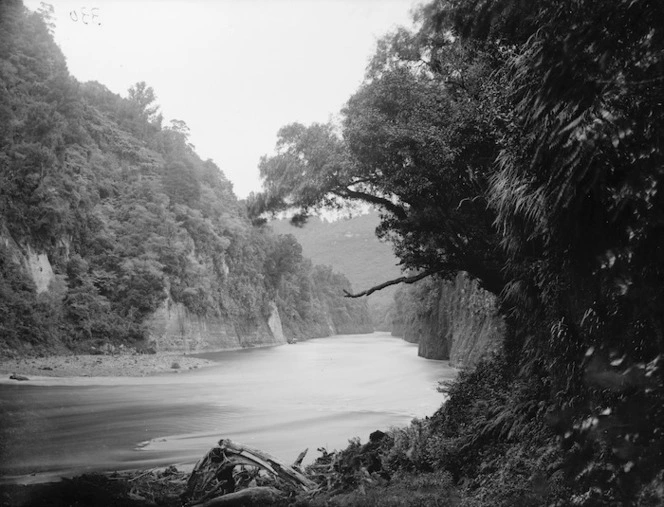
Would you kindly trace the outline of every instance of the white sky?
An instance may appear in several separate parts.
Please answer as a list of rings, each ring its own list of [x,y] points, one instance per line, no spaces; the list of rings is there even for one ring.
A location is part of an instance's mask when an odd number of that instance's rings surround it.
[[[184,120],[191,130],[190,140],[203,159],[212,158],[233,183],[235,192],[241,198],[260,189],[257,165],[261,155],[272,153],[279,127],[292,122],[325,122],[337,113],[359,85],[378,38],[397,26],[410,24],[410,12],[418,0],[96,0],[49,0],[55,7],[56,25],[55,37],[67,59],[70,72],[81,81],[96,80],[123,96],[131,85],[143,80],[154,89],[167,126],[172,118]],[[28,9],[37,10],[40,0],[23,0]],[[88,11],[87,24],[82,23],[83,6]],[[90,14],[94,7],[97,17],[93,20]]]

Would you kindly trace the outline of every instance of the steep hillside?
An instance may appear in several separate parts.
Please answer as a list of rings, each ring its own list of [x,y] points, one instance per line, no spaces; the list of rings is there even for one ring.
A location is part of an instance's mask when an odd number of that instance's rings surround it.
[[[106,341],[164,348],[192,350],[282,343],[289,337],[319,336],[340,331],[369,332],[368,313],[362,302],[344,300],[339,294],[350,285],[343,277],[325,272],[302,258],[300,245],[291,237],[277,237],[268,230],[252,227],[229,182],[212,160],[202,161],[188,142],[188,129],[184,121],[175,120],[163,127],[153,89],[138,82],[124,99],[97,82],[79,83],[68,74],[65,59],[40,15],[28,12],[19,1],[11,0],[0,5],[0,275],[0,355],[37,348],[51,352],[57,346],[81,349]]]
[[[348,277],[355,291],[360,291],[401,275],[397,260],[390,245],[377,239],[375,231],[379,223],[378,213],[373,212],[368,214],[356,216],[352,218],[337,220],[332,222],[313,217],[302,227],[294,227],[286,220],[273,220],[270,225],[276,233],[294,235],[302,245],[304,254],[318,264],[328,265]],[[375,327],[381,330],[391,330],[391,310],[396,287],[390,287],[374,293],[366,298]]]

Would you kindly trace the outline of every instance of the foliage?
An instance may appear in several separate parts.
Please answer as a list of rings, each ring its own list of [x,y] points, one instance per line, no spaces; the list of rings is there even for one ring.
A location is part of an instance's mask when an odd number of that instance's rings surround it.
[[[501,298],[498,305],[508,325],[503,354],[481,369],[496,386],[485,385],[477,376],[461,376],[433,433],[442,436],[438,465],[466,484],[470,504],[631,505],[660,486],[664,449],[663,332],[664,274],[663,129],[664,12],[658,3],[648,0],[605,3],[594,0],[534,1],[449,0],[432,2],[419,9],[417,31],[398,30],[381,40],[364,82],[347,104],[341,126],[288,126],[279,133],[279,154],[262,161],[267,193],[256,198],[255,211],[293,207],[304,213],[348,199],[373,203],[382,209],[381,235],[391,240],[405,267],[450,277],[463,270]],[[281,174],[303,176],[299,185],[291,188]],[[539,476],[551,487],[538,497]]]
[[[441,505],[450,506],[457,505],[457,501],[449,474],[439,472],[414,474],[406,473],[399,473],[392,478],[389,483],[378,481],[371,482],[360,489],[336,495],[323,494],[310,499],[299,499],[293,505],[300,507],[332,506],[337,507],[405,507],[436,507]]]
[[[148,336],[150,317],[166,305],[180,304],[195,315],[228,318],[239,332],[250,331],[266,321],[275,301],[290,301],[297,306],[318,305],[313,317],[298,321],[296,333],[301,338],[327,335],[338,330],[367,331],[365,305],[360,302],[350,304],[341,297],[347,282],[321,273],[302,257],[299,245],[291,238],[278,237],[266,229],[253,227],[233,193],[231,184],[212,160],[202,161],[188,141],[189,129],[183,120],[174,120],[164,128],[154,90],[143,81],[133,85],[123,99],[97,82],[78,83],[68,74],[64,58],[49,32],[47,6],[38,14],[29,13],[17,0],[0,4],[0,109],[3,119],[0,129],[0,242],[9,246],[2,252],[0,312],[3,316],[1,335],[14,349],[24,343],[63,343],[82,350],[100,341],[131,342]],[[20,266],[27,248],[47,254],[61,289],[38,295]],[[283,282],[284,278],[302,276],[325,297],[299,291],[297,286]],[[286,328],[294,320],[284,317]],[[326,324],[333,312],[332,327]]]
[[[380,236],[391,241],[405,269],[450,279],[462,270],[495,296],[507,327],[503,350],[449,387],[447,403],[437,414],[386,441],[384,470],[449,472],[469,505],[617,505],[656,502],[661,490],[664,413],[664,313],[663,133],[664,12],[654,0],[624,0],[608,4],[594,0],[532,1],[442,0],[419,8],[417,31],[397,30],[381,40],[361,88],[348,100],[340,124],[289,125],[279,130],[276,154],[260,161],[266,190],[249,201],[252,218],[293,207],[299,220],[312,212],[359,202],[381,209]],[[291,334],[335,328],[334,318],[362,320],[362,312],[333,297],[331,287],[344,288],[346,282],[328,270],[291,262],[298,252],[292,241],[253,228],[217,167],[199,159],[187,141],[187,126],[180,122],[162,129],[151,89],[140,82],[124,100],[94,83],[73,82],[44,22],[11,1],[0,5],[0,110],[5,120],[0,127],[0,218],[10,237],[48,252],[59,276],[67,277],[66,312],[46,310],[44,315],[80,336],[92,336],[104,327],[88,317],[102,312],[138,330],[148,314],[169,299],[198,314],[219,313],[246,325],[266,317],[273,296]],[[35,338],[42,335],[32,287],[5,261],[2,310]],[[362,468],[350,465],[340,476],[361,487]],[[67,272],[72,250],[85,261]],[[353,446],[344,456],[352,462],[363,449]]]
[[[379,241],[374,234],[380,220],[376,211],[331,221],[326,221],[312,216],[303,227],[294,227],[285,219],[270,221],[269,225],[278,234],[292,234],[302,246],[303,254],[317,264],[330,266],[335,270],[347,276],[353,287],[359,289],[375,285],[388,277],[395,277],[399,275],[398,261],[388,243]],[[394,288],[388,288],[373,294],[367,298],[367,303],[374,328],[385,331],[391,330],[391,308],[393,304]]]
[[[297,340],[318,337],[328,336],[332,334],[363,333],[370,333],[373,329],[366,305],[362,302],[350,300],[342,297],[343,291],[350,289],[350,284],[344,275],[336,273],[328,266],[314,266],[309,260],[304,260],[297,267],[298,269],[284,275],[280,281],[276,300],[286,335]]]
[[[492,224],[494,216],[486,207],[488,183],[487,172],[497,154],[497,145],[491,118],[484,114],[480,97],[492,93],[481,85],[492,69],[478,56],[456,87],[449,87],[447,82],[456,82],[459,69],[450,67],[438,74],[417,66],[417,59],[396,64],[389,58],[381,65],[379,54],[366,81],[344,109],[341,133],[332,125],[315,124],[308,127],[297,124],[285,126],[278,132],[277,155],[263,158],[259,167],[266,191],[254,197],[251,207],[253,214],[293,207],[301,216],[325,207],[339,208],[346,202],[360,202],[378,207],[382,213],[379,235],[392,241],[397,255],[405,268],[429,270],[452,276],[461,269],[474,275],[491,291],[498,293],[503,288],[496,237]],[[400,47],[414,44],[414,40],[401,41],[401,31],[391,43]],[[460,59],[453,47],[443,56],[450,62]]]
[[[294,505],[336,505],[340,506],[363,505],[440,505],[440,500],[445,500],[445,505],[451,505],[456,501],[451,475],[447,472],[424,470],[420,468],[397,468],[393,466],[400,445],[404,440],[401,436],[406,430],[388,434],[378,431],[371,434],[369,443],[362,445],[359,439],[351,439],[347,448],[340,451],[330,452],[323,448],[319,449],[321,456],[305,470],[319,483],[322,493],[311,499],[302,496]],[[413,452],[404,450],[406,454],[400,456],[410,461]]]
[[[578,504],[630,502],[643,482],[647,482],[659,471],[664,444],[660,430],[663,411],[661,362],[662,296],[662,203],[658,188],[662,180],[662,137],[657,134],[664,119],[658,83],[662,82],[662,10],[651,2],[617,2],[610,7],[593,1],[538,4],[529,19],[536,27],[510,57],[504,70],[510,84],[506,92],[516,114],[505,137],[492,184],[491,204],[495,208],[512,284],[506,301],[513,302],[527,367],[539,361],[547,365],[559,411],[573,413],[565,428],[566,472],[576,479]],[[538,341],[527,340],[527,335],[536,336]],[[508,18],[516,13],[500,11]]]

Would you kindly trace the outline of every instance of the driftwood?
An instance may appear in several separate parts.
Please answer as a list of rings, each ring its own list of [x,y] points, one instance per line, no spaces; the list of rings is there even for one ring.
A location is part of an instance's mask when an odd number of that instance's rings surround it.
[[[297,458],[293,464],[293,468],[299,471],[301,470],[301,466],[304,459],[308,451],[308,448],[307,448],[299,454]]]
[[[247,466],[260,468],[297,489],[308,491],[315,489],[317,484],[305,476],[297,469],[282,462],[276,458],[264,452],[227,439],[222,439],[195,466],[188,481],[187,488],[183,496],[184,502],[202,502],[224,496],[228,497],[235,489],[235,483],[233,475],[233,468],[237,466]],[[233,505],[220,503],[204,503],[201,505]],[[300,463],[304,456],[303,452],[298,459]],[[250,491],[257,488],[251,488],[243,491]]]
[[[211,499],[201,504],[197,504],[191,507],[241,507],[273,505],[283,499],[283,494],[277,489],[270,487],[253,487]]]

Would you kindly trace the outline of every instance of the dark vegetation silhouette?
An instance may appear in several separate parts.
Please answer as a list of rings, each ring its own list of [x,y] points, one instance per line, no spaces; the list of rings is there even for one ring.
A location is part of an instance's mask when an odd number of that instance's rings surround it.
[[[664,278],[663,161],[664,9],[655,1],[582,1],[449,0],[432,2],[416,10],[416,30],[399,29],[381,40],[361,88],[348,100],[339,125],[288,125],[280,130],[276,154],[260,162],[266,191],[253,197],[250,207],[254,215],[294,208],[300,221],[319,209],[343,207],[348,200],[368,203],[382,210],[379,235],[392,241],[408,277],[431,276],[448,279],[463,271],[497,297],[507,329],[502,350],[448,387],[449,400],[435,415],[385,444],[382,456],[397,455],[398,471],[449,472],[461,491],[464,505],[657,505],[663,503],[664,434],[662,351],[664,347]],[[356,487],[361,465],[342,471]]]
[[[447,0],[427,4],[417,10],[417,30],[398,30],[381,40],[361,88],[349,99],[340,125],[288,125],[279,132],[278,154],[260,162],[266,190],[248,202],[252,218],[259,221],[263,212],[297,209],[296,221],[319,209],[343,207],[348,200],[368,203],[381,209],[379,235],[391,241],[408,277],[454,278],[462,271],[496,297],[507,330],[501,349],[445,387],[449,400],[434,415],[363,446],[356,441],[338,454],[325,453],[310,472],[320,471],[321,496],[294,500],[303,505],[438,505],[441,501],[468,506],[661,505],[664,501],[664,385],[661,354],[664,347],[663,156],[664,9],[655,0],[594,1]],[[5,343],[36,342],[66,335],[78,342],[100,336],[141,337],[143,318],[169,297],[197,312],[219,311],[238,319],[257,319],[272,295],[282,289],[280,308],[306,315],[315,305],[300,304],[315,287],[298,279],[306,267],[291,273],[294,243],[253,228],[217,167],[194,156],[183,124],[163,127],[146,85],[136,85],[124,100],[95,83],[80,84],[71,79],[43,21],[12,1],[0,3],[0,131],[1,293],[0,320]],[[15,264],[10,238],[47,252],[60,278],[48,293],[36,294],[32,282]]]

